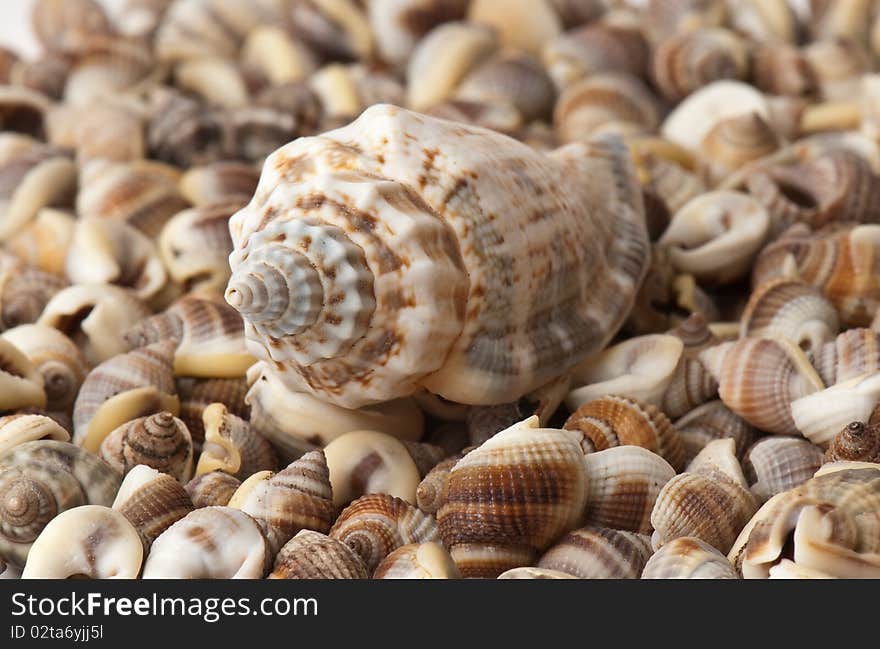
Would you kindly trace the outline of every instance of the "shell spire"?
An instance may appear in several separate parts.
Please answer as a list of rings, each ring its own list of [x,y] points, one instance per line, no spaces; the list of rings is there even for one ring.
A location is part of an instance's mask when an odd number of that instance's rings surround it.
[[[413,113],[390,105],[374,105],[347,127],[290,143],[268,157],[253,201],[229,220],[234,248],[226,300],[243,315],[249,351],[269,363],[287,386],[349,409],[408,395],[423,387],[454,402],[484,405],[512,402],[605,346],[623,322],[647,268],[649,250],[641,195],[626,148],[615,138],[572,144],[547,155],[497,133]]]

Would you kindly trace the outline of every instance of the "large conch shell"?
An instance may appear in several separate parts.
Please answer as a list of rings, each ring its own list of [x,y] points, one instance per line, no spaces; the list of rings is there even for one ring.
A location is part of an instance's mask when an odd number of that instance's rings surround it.
[[[408,395],[423,387],[454,402],[485,405],[510,402],[559,375],[608,343],[628,313],[650,258],[641,195],[626,149],[615,138],[573,144],[545,155],[496,133],[420,115],[388,105],[375,105],[347,127],[288,144],[268,157],[253,201],[229,220],[234,246],[230,261],[233,272],[225,297],[243,316],[250,352],[271,363],[288,387],[349,408]]]

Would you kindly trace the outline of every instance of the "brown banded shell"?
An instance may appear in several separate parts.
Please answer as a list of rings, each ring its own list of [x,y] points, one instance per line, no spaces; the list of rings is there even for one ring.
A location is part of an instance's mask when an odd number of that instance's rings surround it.
[[[38,325],[50,326],[67,335],[82,351],[90,365],[98,364],[126,351],[128,347],[122,336],[128,328],[149,316],[151,312],[146,305],[129,291],[112,285],[75,285],[61,290],[49,301],[37,321]]]
[[[650,520],[655,501],[661,489],[675,474],[675,470],[660,456],[638,446],[618,446],[585,455],[585,461],[589,483],[589,496],[583,519],[589,524],[648,534],[653,530]]]
[[[166,341],[116,356],[96,366],[86,377],[75,401],[73,413],[74,441],[90,452],[97,452],[105,437],[122,424],[150,414],[167,410],[174,414],[179,411],[179,401],[176,395],[172,367],[174,342]]]
[[[63,95],[65,102],[75,105],[85,106],[102,101],[109,96],[130,92],[135,93],[156,84],[164,75],[164,68],[154,66],[152,54],[148,45],[140,40],[115,35],[90,37],[86,47],[73,58],[73,63],[65,79]]]
[[[206,109],[196,100],[168,88],[152,94],[150,116],[147,128],[147,141],[150,157],[185,168],[214,162],[229,158],[230,141],[230,128],[226,113],[217,109]],[[173,213],[184,208],[180,205]]]
[[[113,32],[112,25],[101,4],[95,0],[38,0],[34,4],[31,14],[31,23],[35,36],[46,50],[67,53],[77,53],[86,47],[90,38],[97,35],[107,35]]]
[[[564,424],[564,429],[578,432],[584,454],[624,445],[640,446],[661,456],[677,471],[684,467],[684,449],[677,433],[666,415],[656,407],[626,397],[606,396],[589,402],[578,408]]]
[[[648,559],[641,576],[642,579],[738,579],[739,576],[733,566],[724,555],[712,546],[696,537],[679,537],[664,545]]]
[[[873,171],[867,161],[853,153],[838,149],[801,164],[772,166],[766,169],[755,171],[748,176],[747,185],[749,192],[768,209],[772,221],[771,230],[777,234],[794,223],[803,222],[815,229],[834,222],[876,222],[880,217],[880,179]]]
[[[739,533],[759,507],[753,495],[748,491],[738,462],[733,454],[735,447],[732,439],[721,439],[709,443],[692,462],[687,471],[674,477],[666,483],[657,498],[651,517],[651,522],[655,530],[651,541],[656,550],[675,538],[690,536],[699,538],[722,552],[728,551]]]
[[[588,526],[573,531],[563,536],[541,556],[537,563],[537,568],[561,571],[582,579],[638,579],[646,563],[652,552],[649,537],[642,534],[595,526]]]
[[[18,263],[4,264],[0,272],[0,327],[6,329],[35,322],[52,298],[67,285],[66,281],[56,275]]]
[[[743,419],[730,410],[721,400],[715,400],[697,407],[676,421],[674,425],[684,446],[686,462],[690,462],[710,441],[729,437],[734,439],[737,457],[741,459],[745,452],[757,435],[756,430]]]
[[[260,471],[273,471],[277,466],[277,459],[274,451],[267,440],[246,421],[231,413],[223,403],[214,403],[204,409],[203,418],[205,438],[196,469],[197,475],[220,469],[242,480]]]
[[[720,342],[708,327],[703,316],[697,313],[690,316],[669,333],[681,339],[684,346],[681,359],[673,377],[664,395],[661,407],[662,411],[672,420],[689,412],[698,406],[716,397],[718,386],[713,376],[703,365],[698,356],[702,350]]]
[[[322,451],[315,451],[306,454],[280,471],[262,479],[257,475],[245,481],[232,497],[229,504],[252,516],[262,528],[269,543],[273,557],[300,529],[311,529],[325,534],[329,531],[336,513],[333,503],[328,468]]]
[[[223,403],[231,413],[243,419],[249,419],[249,408],[245,402],[247,386],[245,378],[209,379],[186,377],[178,377],[175,382],[180,401],[180,411],[178,416],[186,425],[192,437],[195,452],[200,453],[205,436],[203,417],[204,410],[213,403]]]
[[[752,80],[756,87],[769,94],[796,97],[814,97],[818,91],[818,81],[812,67],[801,50],[792,44],[763,44],[752,52]]]
[[[516,134],[523,126],[522,117],[516,108],[509,102],[488,102],[457,99],[451,99],[434,105],[425,111],[425,114],[442,119],[460,122],[508,134]]]
[[[30,441],[48,439],[65,442],[70,440],[69,433],[50,417],[36,414],[16,414],[0,417],[0,456],[14,447]]]
[[[351,431],[334,439],[324,448],[332,486],[334,505],[343,506],[364,495],[378,493],[397,497],[410,503],[416,503],[416,491],[421,479],[419,469],[403,442],[387,434],[375,431]]]
[[[91,162],[82,169],[80,176],[80,190],[75,201],[79,216],[123,220],[151,237],[157,236],[166,222],[175,214],[187,207],[187,203],[178,190],[179,172],[172,167],[153,161],[112,162],[99,160]]]
[[[20,444],[0,456],[0,552],[7,561],[23,567],[31,544],[50,520],[62,511],[85,504],[110,505],[120,485],[122,476],[97,457],[70,443],[46,440],[39,440]]]
[[[791,402],[823,389],[824,385],[803,351],[793,343],[782,340],[747,338],[734,342],[725,342],[701,352],[700,359],[718,380],[720,398],[728,408],[757,428],[768,433],[794,435],[799,433],[791,412]]]
[[[313,50],[327,58],[347,60],[354,59],[368,59],[373,55],[374,43],[365,8],[352,0],[342,0],[338,2],[314,2],[299,0],[294,0],[286,9],[289,20],[288,25],[295,37],[302,40]],[[265,17],[260,22],[279,24],[278,21]],[[277,8],[270,3],[266,7],[274,10]]]
[[[652,72],[655,83],[666,98],[672,101],[679,101],[694,91],[718,79],[745,79],[749,70],[749,52],[746,42],[733,32],[720,28],[712,28],[676,34],[659,42],[652,54]]]
[[[651,35],[656,39],[665,37],[673,34],[721,26],[728,18],[729,14],[726,3],[722,0],[648,0],[645,6],[645,25]]]
[[[812,362],[824,383],[828,386],[863,375],[880,371],[880,334],[870,329],[856,328],[843,331],[832,341],[827,342],[812,352]]]
[[[401,66],[406,63],[420,39],[437,25],[450,21],[464,19],[469,0],[377,0],[367,4],[367,14],[375,40],[376,47],[383,60],[392,65]]]
[[[880,463],[880,428],[874,421],[867,424],[860,422],[852,422],[846,426],[835,436],[824,455],[824,462],[849,461],[855,461]]]
[[[259,579],[264,577],[271,560],[268,545],[259,526],[254,519],[235,508],[211,506],[196,509],[174,523],[155,539],[145,562],[142,577],[148,579]]]
[[[772,277],[794,276],[821,290],[837,309],[842,323],[849,327],[867,327],[880,306],[880,282],[877,278],[880,265],[880,225],[847,225],[820,230],[812,235],[806,228],[793,228],[764,249],[757,258],[752,273],[752,283],[756,285]]]
[[[690,201],[707,191],[707,187],[697,173],[673,160],[658,155],[634,153],[639,165],[640,177],[644,186],[656,196],[669,213],[674,214]]]
[[[179,481],[170,475],[144,465],[138,465],[129,470],[122,483],[112,507],[123,514],[137,530],[147,551],[158,536],[174,523],[193,511],[194,506],[187,492]]]
[[[804,55],[814,72],[822,99],[829,100],[846,100],[857,94],[861,76],[870,71],[870,62],[866,51],[859,44],[842,39],[815,40],[804,47]]]
[[[34,60],[19,60],[10,71],[10,81],[14,84],[33,89],[55,100],[60,100],[63,94],[65,80],[71,66],[69,58],[63,55],[48,53]]]
[[[33,406],[39,408],[45,407],[47,399],[43,383],[43,378],[38,369],[19,348],[7,339],[0,337],[0,411],[9,411]]]
[[[779,437],[767,437],[758,441],[749,448],[743,460],[743,470],[752,492],[761,503],[765,502],[775,495],[793,488],[810,479],[823,463],[823,450],[803,438]]]
[[[370,572],[359,555],[343,542],[312,530],[300,530],[281,550],[275,558],[274,567],[268,578],[273,579],[369,579]]]
[[[84,356],[75,344],[65,335],[52,327],[28,324],[9,329],[2,334],[3,339],[8,340],[26,355],[42,378],[46,397],[46,408],[50,411],[68,411],[72,408],[74,400],[89,370],[88,364]]]
[[[670,263],[679,272],[691,274],[701,282],[722,284],[735,281],[748,273],[755,256],[763,244],[770,225],[769,216],[765,208],[749,195],[739,192],[723,190],[698,194],[673,213],[671,222],[658,241],[658,245],[668,250]]]
[[[407,502],[387,494],[369,494],[359,498],[346,507],[339,515],[329,532],[329,536],[346,544],[360,556],[370,572],[374,571],[381,561],[397,548],[410,543],[419,543],[439,540],[436,520]]]
[[[152,239],[136,228],[121,220],[83,217],[78,219],[67,252],[65,268],[68,279],[75,284],[111,284],[130,289],[141,300],[148,301],[157,296],[165,287],[168,281],[168,274]]]
[[[753,291],[741,317],[740,330],[741,337],[769,338],[783,338],[807,351],[817,350],[836,336],[839,330],[837,311],[818,289],[800,280],[779,278],[770,280],[756,287]]]
[[[538,417],[533,417],[499,433],[461,459],[450,472],[437,515],[440,535],[464,577],[494,577],[511,568],[528,565],[561,534],[577,526],[588,498],[588,483],[581,450],[576,440],[564,431],[538,428]]]
[[[636,77],[619,74],[602,74],[588,77],[569,86],[560,95],[554,108],[553,121],[558,135],[563,142],[571,142],[605,133],[626,135],[650,132],[656,129],[660,120],[658,102],[646,85]]]
[[[700,144],[699,150],[702,171],[712,185],[719,185],[734,172],[753,162],[769,156],[781,146],[781,139],[765,118],[753,112],[721,120],[706,133]]]
[[[568,31],[546,44],[542,51],[542,59],[548,72],[560,90],[565,89],[581,79],[598,74],[621,73],[645,78],[650,54],[649,45],[640,31],[629,27],[600,23],[596,23]]]
[[[6,248],[29,266],[59,276],[63,276],[66,251],[73,234],[75,219],[67,212],[50,208],[42,208],[31,222],[6,243]]]
[[[161,341],[174,340],[177,344],[174,354],[174,370],[176,375],[210,378],[232,378],[244,375],[248,367],[255,362],[254,357],[245,349],[244,328],[241,318],[237,312],[220,299],[204,298],[186,294],[162,313],[146,319],[126,331],[124,337],[132,349]]]
[[[877,500],[880,493],[880,472],[875,468],[843,469],[813,478],[796,488],[775,496],[758,511],[730,553],[729,558],[740,566],[744,578],[767,578],[775,566],[788,556],[797,568],[840,578],[876,578],[880,573],[880,519],[878,515]]]
[[[32,545],[22,575],[22,579],[65,579],[78,576],[95,579],[135,579],[140,572],[144,551],[139,534],[132,524],[118,511],[102,505],[81,505],[62,512],[49,522]],[[64,546],[65,552],[59,552],[58,548]]]
[[[382,560],[373,573],[373,579],[456,579],[461,577],[457,567],[446,549],[439,542],[428,542],[409,544],[398,548],[390,553]]]
[[[179,186],[184,198],[199,209],[217,204],[246,204],[256,189],[259,178],[259,170],[250,164],[236,161],[220,161],[215,163],[189,168],[181,177]]]
[[[184,423],[166,411],[148,416],[137,418],[122,425],[110,432],[100,445],[100,456],[109,464],[124,474],[138,465],[145,465],[171,475],[180,482],[187,482],[193,475],[193,447],[191,437]]]
[[[417,488],[416,495],[416,504],[423,511],[429,514],[436,514],[440,507],[442,500],[442,493],[450,472],[465,453],[461,452],[441,461],[423,477]]]
[[[60,104],[53,106],[46,116],[47,139],[50,144],[75,149],[78,164],[83,165],[93,160],[102,159],[122,162],[144,158],[146,146],[141,115],[135,110],[120,101],[110,101],[106,103],[90,103],[84,106],[78,105]]]
[[[237,478],[221,470],[215,470],[210,472],[197,475],[184,486],[196,508],[212,506],[226,506],[229,502],[241,483]]]
[[[510,103],[515,107],[525,122],[541,119],[547,120],[551,114],[556,96],[556,90],[553,83],[538,59],[521,52],[507,51],[497,55],[468,74],[459,86],[456,94],[458,98],[472,101],[492,103]]]

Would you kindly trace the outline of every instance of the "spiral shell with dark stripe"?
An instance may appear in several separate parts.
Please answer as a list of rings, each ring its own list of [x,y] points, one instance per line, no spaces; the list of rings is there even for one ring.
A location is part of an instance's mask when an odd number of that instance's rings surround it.
[[[107,435],[100,447],[100,456],[112,466],[125,474],[137,465],[144,465],[171,475],[180,482],[187,482],[193,475],[193,447],[191,437],[184,423],[169,412],[163,412],[135,419],[120,426]]]
[[[274,567],[268,578],[273,579],[369,579],[370,571],[357,553],[343,542],[312,530],[302,530],[283,547],[275,558]]]
[[[645,564],[652,552],[649,537],[640,534],[601,527],[587,526],[564,535],[561,539],[546,551],[536,564],[538,568],[560,571],[582,579],[637,579],[641,574]]]
[[[147,551],[155,539],[174,523],[185,516],[194,509],[193,503],[183,486],[175,477],[144,465],[137,465],[126,474],[112,507],[121,512],[138,531]]]

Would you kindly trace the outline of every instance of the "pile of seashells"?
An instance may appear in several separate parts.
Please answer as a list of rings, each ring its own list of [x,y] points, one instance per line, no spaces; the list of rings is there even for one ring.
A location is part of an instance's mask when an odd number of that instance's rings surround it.
[[[880,578],[880,73],[880,3],[863,0],[642,0],[130,0],[112,17],[94,0],[36,0],[31,24],[45,51],[34,61],[0,49],[0,573],[7,578]]]

